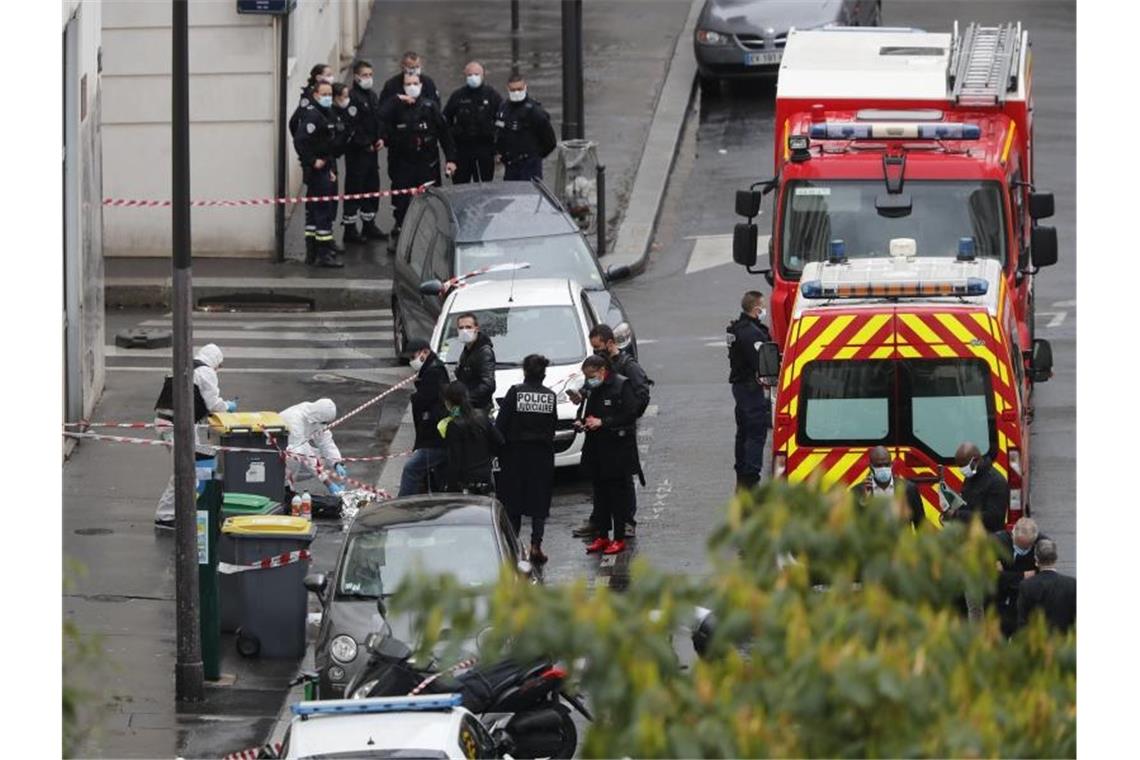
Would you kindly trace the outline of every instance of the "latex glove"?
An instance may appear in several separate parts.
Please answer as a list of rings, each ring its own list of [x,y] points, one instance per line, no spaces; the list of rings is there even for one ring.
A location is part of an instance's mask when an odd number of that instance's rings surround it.
[[[335,483],[328,483],[328,489],[331,494],[335,496],[339,495],[345,491],[344,487],[339,484]]]
[[[347,472],[345,466],[341,463],[337,463],[334,468],[336,474],[342,477],[347,477]]]
[[[233,413],[238,409],[238,405],[236,400],[226,401],[227,412]]]

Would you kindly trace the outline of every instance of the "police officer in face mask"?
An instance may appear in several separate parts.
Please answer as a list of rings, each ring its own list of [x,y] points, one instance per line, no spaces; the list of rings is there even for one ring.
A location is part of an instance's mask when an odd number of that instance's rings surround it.
[[[414,188],[429,181],[441,184],[440,153],[441,147],[446,160],[446,174],[451,175],[455,169],[455,145],[444,121],[438,101],[425,97],[419,74],[404,74],[404,93],[382,103],[379,112],[379,148],[388,147],[388,171],[393,190]],[[410,201],[409,194],[392,195],[395,220],[391,241],[395,242]]]
[[[379,98],[373,88],[373,68],[369,62],[360,59],[353,66],[353,81],[347,113],[353,125],[353,135],[345,155],[345,194],[376,193],[380,188],[377,147],[379,136]],[[383,239],[388,236],[374,222],[379,203],[378,197],[362,199],[345,199],[344,204],[344,239],[346,243],[362,243],[369,239]],[[363,230],[358,228],[358,223],[363,224]]]
[[[304,179],[309,196],[335,196],[337,192],[335,164],[339,142],[343,133],[337,133],[338,120],[333,110],[332,86],[324,81],[316,84],[313,93],[315,101],[305,109],[294,137],[294,145],[304,172]],[[311,201],[306,203],[306,263],[327,267],[344,267],[334,254],[332,229],[336,214],[337,200]]]
[[[504,180],[519,180],[528,181],[534,178],[542,179],[542,160],[554,150],[557,142],[549,116],[539,102],[528,96],[526,82],[519,74],[513,74],[508,81],[508,100],[499,107],[495,120],[496,136],[495,141],[496,151],[505,167]]]
[[[422,96],[432,100],[439,101],[440,97],[434,81],[428,76],[422,72],[422,58],[414,51],[408,51],[403,54],[401,62],[401,72],[394,75],[386,81],[379,95],[380,104],[404,94],[404,75],[414,75],[419,77],[422,85]]]
[[[763,450],[771,423],[771,404],[768,390],[759,376],[759,345],[771,341],[771,336],[763,320],[766,314],[763,294],[757,291],[747,291],[741,302],[742,314],[726,328],[730,370],[730,382],[735,403],[736,432],[735,449],[736,484],[738,489],[750,489],[759,483],[763,463]]]
[[[467,183],[473,180],[481,182],[491,181],[494,177],[494,118],[502,103],[502,97],[484,81],[484,68],[479,61],[471,61],[465,68],[466,84],[452,93],[443,111],[444,116],[457,145],[457,168],[453,178],[453,184]]]

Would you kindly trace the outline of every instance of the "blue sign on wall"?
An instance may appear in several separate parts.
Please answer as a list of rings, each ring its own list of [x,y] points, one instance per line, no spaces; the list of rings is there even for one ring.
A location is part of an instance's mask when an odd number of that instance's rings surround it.
[[[296,0],[237,0],[237,13],[253,14],[285,15],[295,8]]]

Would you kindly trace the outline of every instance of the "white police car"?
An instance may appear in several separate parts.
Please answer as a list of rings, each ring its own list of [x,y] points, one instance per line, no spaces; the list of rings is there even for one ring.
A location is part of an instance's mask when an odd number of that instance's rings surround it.
[[[293,718],[282,744],[279,758],[359,759],[436,758],[443,760],[468,760],[504,757],[487,731],[474,715],[461,706],[461,696],[457,694],[299,702],[292,706]]]

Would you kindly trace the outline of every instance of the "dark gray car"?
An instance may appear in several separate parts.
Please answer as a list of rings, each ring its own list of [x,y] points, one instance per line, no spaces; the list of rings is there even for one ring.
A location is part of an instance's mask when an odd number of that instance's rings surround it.
[[[376,601],[394,592],[405,576],[418,566],[426,573],[452,573],[462,584],[475,588],[489,588],[497,582],[501,566],[514,568],[531,580],[534,570],[522,557],[518,541],[501,504],[492,497],[449,494],[408,497],[365,506],[357,514],[344,541],[333,573],[307,576],[305,586],[319,597],[323,608],[321,624],[314,648],[314,665],[319,675],[319,699],[344,698],[344,688],[368,659],[364,644],[370,633],[380,630],[386,620],[395,639],[412,643],[411,616],[390,614],[381,620]]]
[[[832,24],[842,26],[879,26],[882,19],[881,0],[706,0],[698,19],[693,43],[702,86],[715,85],[720,79],[775,75],[778,71],[787,35],[791,28],[803,30]]]
[[[439,290],[439,284],[486,266],[527,262],[529,268],[479,275],[484,279],[512,279],[521,283],[533,278],[573,279],[582,285],[594,314],[613,329],[618,346],[636,356],[636,341],[629,320],[616,296],[608,288],[608,283],[628,275],[627,266],[603,271],[577,224],[541,181],[480,183],[429,189],[411,201],[395,253],[392,303],[394,338],[397,357],[407,360],[406,345],[410,337],[430,339],[448,292]]]

